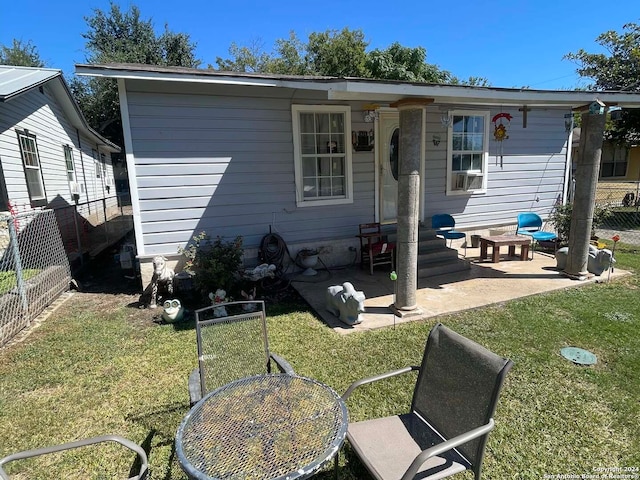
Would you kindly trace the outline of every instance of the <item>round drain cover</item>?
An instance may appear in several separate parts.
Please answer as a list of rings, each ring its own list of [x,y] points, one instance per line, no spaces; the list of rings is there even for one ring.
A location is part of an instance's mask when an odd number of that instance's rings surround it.
[[[584,365],[592,365],[597,363],[597,358],[595,354],[586,350],[580,348],[574,347],[565,347],[560,350],[563,357],[577,364]]]

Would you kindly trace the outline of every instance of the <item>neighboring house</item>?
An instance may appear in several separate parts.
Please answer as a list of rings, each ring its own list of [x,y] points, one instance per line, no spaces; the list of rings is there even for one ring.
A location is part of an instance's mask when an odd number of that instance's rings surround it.
[[[514,224],[518,212],[533,210],[546,217],[555,204],[566,199],[570,173],[571,129],[564,118],[571,118],[572,108],[587,105],[597,98],[620,105],[640,106],[640,96],[622,93],[548,91],[422,84],[350,78],[276,76],[136,65],[107,65],[77,65],[77,74],[118,79],[137,247],[144,278],[150,278],[150,259],[157,254],[178,261],[177,250],[201,231],[231,239],[242,234],[248,260],[252,261],[263,237],[271,231],[282,235],[293,255],[301,248],[323,247],[321,257],[327,265],[341,264],[354,256],[349,248],[357,245],[358,224],[373,221],[394,225],[403,194],[398,195],[398,148],[408,137],[420,154],[419,219],[428,227],[433,213],[452,213],[461,229],[480,230]],[[422,112],[410,125],[400,125],[398,107],[405,101],[423,103]]]
[[[21,211],[39,207],[58,208],[106,199],[107,207],[117,206],[114,177],[110,154],[120,151],[119,147],[104,138],[88,126],[63,77],[61,70],[0,65],[0,211]]]
[[[619,145],[607,140],[603,141],[596,199],[597,203],[612,205],[635,204],[640,186],[640,145],[635,144],[627,145]],[[573,128],[572,145],[573,170],[575,170],[575,165],[581,132],[581,127]],[[632,193],[633,197],[628,194]]]

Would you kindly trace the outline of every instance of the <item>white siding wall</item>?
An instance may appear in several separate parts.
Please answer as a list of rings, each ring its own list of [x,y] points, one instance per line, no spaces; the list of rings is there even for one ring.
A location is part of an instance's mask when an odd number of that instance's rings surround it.
[[[16,130],[29,130],[36,138],[47,201],[52,206],[74,203],[72,199],[67,174],[64,152],[64,145],[72,146],[77,182],[83,183],[87,180],[88,189],[80,197],[80,203],[103,198],[102,187],[95,189],[92,175],[94,169],[91,151],[99,147],[88,137],[81,135],[79,141],[76,128],[69,123],[62,109],[45,84],[43,94],[36,88],[7,102],[0,103],[0,154],[9,200],[16,205],[29,205],[29,199]],[[113,177],[110,155],[107,151],[105,155],[108,166],[108,174]],[[115,196],[115,188],[112,188],[108,197]]]

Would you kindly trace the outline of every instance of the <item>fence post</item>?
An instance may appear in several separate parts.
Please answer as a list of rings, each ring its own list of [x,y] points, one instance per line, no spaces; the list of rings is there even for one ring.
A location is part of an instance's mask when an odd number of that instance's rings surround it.
[[[106,242],[107,246],[109,243],[109,228],[107,216],[106,202],[106,198],[103,198],[102,201],[103,205],[104,221],[105,232]]]
[[[25,282],[23,277],[23,273],[17,235],[14,218],[12,217],[7,220],[11,248],[14,258],[16,281],[18,291],[22,304],[25,315],[28,318],[26,314],[28,311],[28,302]],[[30,319],[28,319],[28,325],[30,325]]]
[[[77,204],[73,206],[72,214],[74,222],[77,241],[78,245],[78,249],[80,260],[80,266],[83,267],[84,265],[84,257],[79,227],[77,217],[78,219],[78,206]]]

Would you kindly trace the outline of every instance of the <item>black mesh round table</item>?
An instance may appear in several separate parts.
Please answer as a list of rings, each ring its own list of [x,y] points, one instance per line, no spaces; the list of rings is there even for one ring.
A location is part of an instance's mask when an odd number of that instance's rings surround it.
[[[333,389],[313,379],[282,374],[250,376],[233,382],[211,392],[198,402],[183,419],[176,436],[176,451],[181,468],[193,479],[265,480],[270,479],[291,480],[309,478],[337,454],[346,436],[348,417],[345,404]]]

